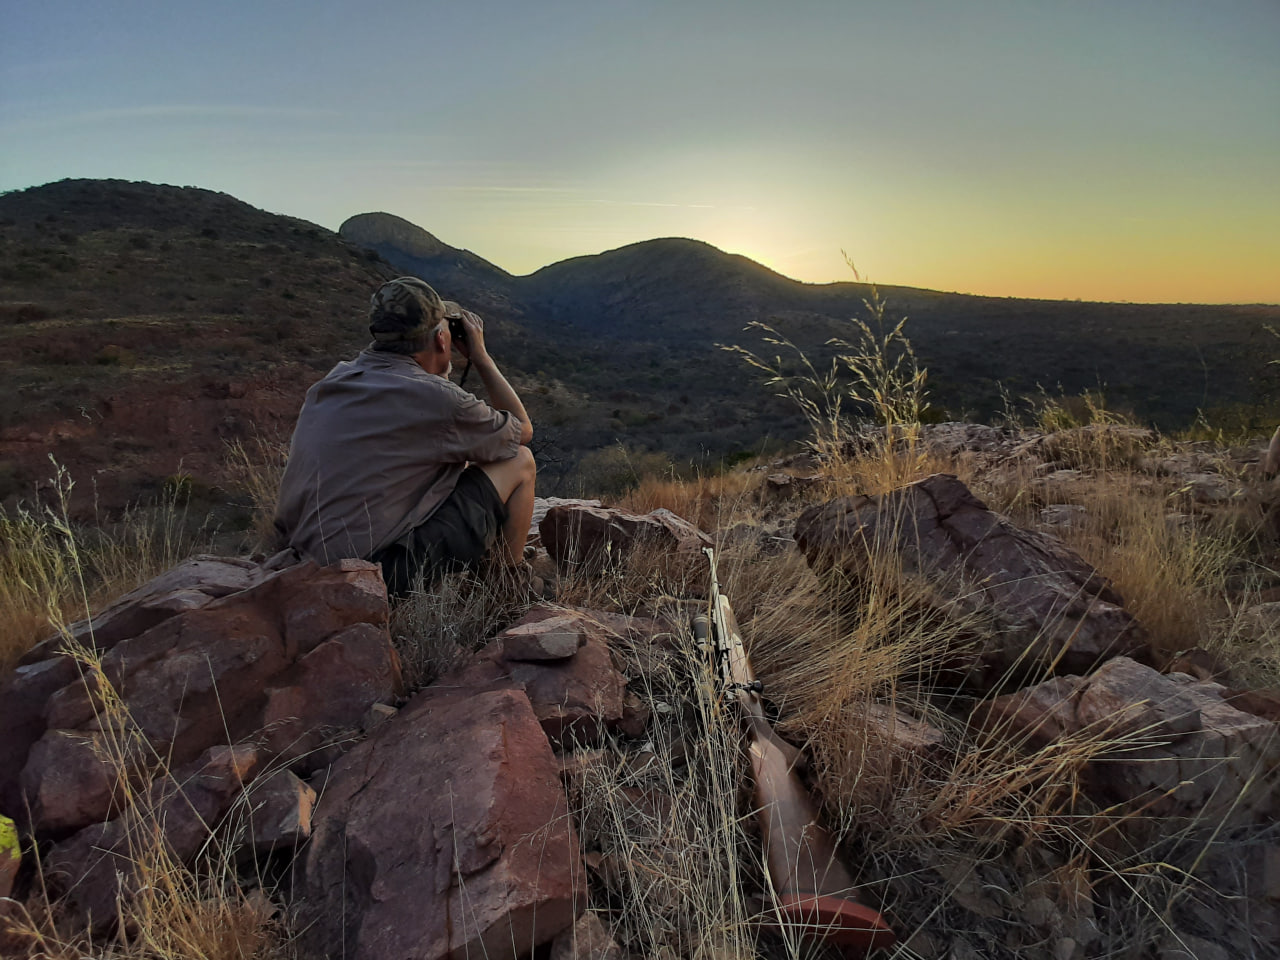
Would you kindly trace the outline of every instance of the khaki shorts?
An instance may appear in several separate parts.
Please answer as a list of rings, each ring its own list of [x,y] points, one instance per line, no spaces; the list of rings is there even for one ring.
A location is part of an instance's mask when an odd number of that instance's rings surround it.
[[[445,574],[464,568],[474,568],[492,546],[508,517],[508,510],[490,479],[479,466],[471,465],[461,475],[453,491],[424,522],[369,559],[381,565],[389,596],[404,597],[418,587],[419,577],[425,590]]]

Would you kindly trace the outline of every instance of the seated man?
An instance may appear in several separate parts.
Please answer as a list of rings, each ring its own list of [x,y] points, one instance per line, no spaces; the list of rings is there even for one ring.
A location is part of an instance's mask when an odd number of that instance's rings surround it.
[[[486,350],[481,317],[442,300],[430,286],[417,278],[403,277],[384,284],[371,298],[370,328],[374,341],[353,360],[340,362],[308,391],[292,439],[288,463],[280,486],[275,525],[288,544],[320,564],[344,558],[364,558],[380,563],[391,595],[406,595],[421,577],[428,584],[445,571],[477,563],[498,540],[499,560],[512,567],[521,563],[534,504],[535,464],[529,446],[533,427],[521,401]],[[448,380],[454,347],[476,368],[494,406],[487,404]],[[466,342],[454,341],[448,317],[460,317]]]

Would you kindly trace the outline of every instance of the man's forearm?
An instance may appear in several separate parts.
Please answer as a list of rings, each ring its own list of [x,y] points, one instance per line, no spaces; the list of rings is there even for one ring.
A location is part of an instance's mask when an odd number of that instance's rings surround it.
[[[482,360],[477,360],[473,364],[479,375],[489,396],[490,404],[496,409],[508,411],[523,423],[521,443],[527,444],[532,438],[532,426],[527,411],[517,394],[501,372],[491,357],[487,356]]]

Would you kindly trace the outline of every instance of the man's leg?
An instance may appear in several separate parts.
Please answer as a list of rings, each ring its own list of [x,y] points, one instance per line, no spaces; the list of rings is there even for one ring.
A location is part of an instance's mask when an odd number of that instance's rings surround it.
[[[507,504],[508,518],[501,531],[502,559],[506,564],[515,565],[522,562],[524,549],[533,515],[536,467],[532,451],[522,444],[514,458],[479,465],[491,481],[501,499]]]

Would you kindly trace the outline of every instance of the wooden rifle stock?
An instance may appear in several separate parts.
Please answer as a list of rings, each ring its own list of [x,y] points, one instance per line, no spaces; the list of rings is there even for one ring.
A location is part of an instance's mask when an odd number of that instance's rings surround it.
[[[836,855],[835,842],[819,823],[817,807],[795,771],[801,752],[778,736],[764,712],[761,683],[755,678],[730,603],[719,591],[713,551],[706,549],[711,565],[711,617],[698,616],[694,622],[695,640],[714,646],[726,692],[735,698],[740,708],[754,777],[756,811],[761,830],[769,877],[776,896],[776,908],[790,928],[834,944],[865,952],[892,945],[897,938],[879,913],[858,901],[854,881]]]

